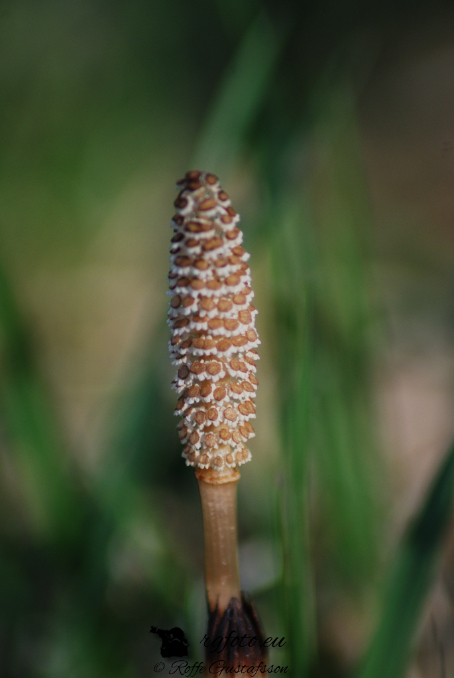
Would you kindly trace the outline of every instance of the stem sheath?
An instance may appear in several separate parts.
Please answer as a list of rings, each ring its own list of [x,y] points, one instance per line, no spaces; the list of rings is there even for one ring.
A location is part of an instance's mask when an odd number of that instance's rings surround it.
[[[205,546],[205,572],[208,603],[211,613],[217,607],[220,614],[224,613],[232,597],[241,600],[241,593],[239,576],[237,540],[237,524],[236,487],[240,474],[234,469],[224,474],[214,473],[210,470],[197,470],[196,475],[198,481],[202,504]]]

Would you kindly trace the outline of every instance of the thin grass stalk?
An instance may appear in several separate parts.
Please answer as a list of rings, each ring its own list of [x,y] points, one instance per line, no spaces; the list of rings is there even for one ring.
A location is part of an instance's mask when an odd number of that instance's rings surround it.
[[[281,528],[278,537],[282,544],[284,565],[282,583],[284,624],[288,664],[295,675],[307,676],[315,659],[316,632],[313,578],[310,551],[309,509],[311,425],[313,382],[311,371],[313,352],[311,337],[312,310],[310,277],[311,265],[310,257],[311,249],[307,229],[307,216],[301,206],[301,202],[282,187],[274,197],[274,204],[278,213],[273,219],[281,225],[273,244],[275,283],[277,289],[275,326],[280,328],[276,346],[280,375],[280,390],[283,396],[281,410],[283,482],[284,486],[280,502]]]
[[[386,588],[383,595],[383,604],[380,619],[361,667],[357,674],[357,678],[397,678],[404,676],[415,640],[415,634],[421,618],[423,607],[434,581],[442,545],[453,517],[454,499],[454,444],[448,452],[434,479],[419,513],[410,526],[397,552],[389,574]]]
[[[276,66],[284,44],[283,36],[278,33],[262,9],[244,35],[221,82],[219,89],[208,111],[207,119],[203,127],[195,159],[195,166],[210,166],[215,171],[228,176],[240,156],[246,135],[269,91]]]
[[[36,531],[51,540],[60,541],[65,544],[76,538],[81,525],[82,514],[71,479],[70,470],[65,465],[62,440],[42,378],[36,362],[31,337],[5,271],[0,266],[0,401],[2,412],[2,423],[12,465],[17,470],[22,486],[31,524]]]

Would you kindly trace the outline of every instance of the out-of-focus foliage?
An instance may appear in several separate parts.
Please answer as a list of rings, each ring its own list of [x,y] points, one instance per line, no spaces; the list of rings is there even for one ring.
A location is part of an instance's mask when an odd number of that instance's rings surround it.
[[[95,0],[0,3],[0,509],[0,667],[4,677],[143,678],[160,659],[158,642],[148,628],[181,626],[190,638],[192,659],[201,659],[205,623],[201,515],[193,473],[184,466],[173,417],[172,371],[167,357],[166,282],[173,183],[192,166],[218,174],[243,218],[246,248],[250,250],[262,354],[256,440],[239,486],[240,556],[244,587],[252,594],[269,637],[286,636],[286,645],[271,652],[273,663],[289,667],[288,676],[314,676],[402,676],[412,652],[452,505],[452,462],[449,457],[411,532],[399,542],[394,467],[385,453],[386,434],[379,408],[381,374],[389,348],[386,293],[381,294],[380,271],[396,259],[395,242],[384,227],[392,222],[413,255],[412,272],[437,266],[437,249],[426,264],[392,199],[374,197],[363,127],[384,132],[367,106],[382,71],[386,74],[402,35],[441,34],[436,18],[445,16],[442,3],[426,12],[424,3],[313,3],[246,0],[188,3],[177,0],[103,3]],[[374,202],[393,216],[374,222]]]

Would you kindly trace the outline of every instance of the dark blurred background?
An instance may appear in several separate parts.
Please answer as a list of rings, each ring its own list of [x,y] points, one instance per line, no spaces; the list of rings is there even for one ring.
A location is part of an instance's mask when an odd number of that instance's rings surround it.
[[[148,628],[181,626],[190,638],[192,659],[201,659],[206,620],[201,513],[193,471],[185,467],[175,429],[172,369],[167,356],[167,272],[174,183],[190,168],[216,172],[240,214],[252,270],[261,340],[257,432],[239,487],[240,560],[243,585],[255,601],[268,636],[286,636],[288,647],[271,652],[274,663],[289,666],[288,676],[353,676],[380,616],[383,582],[410,519],[418,508],[451,440],[454,399],[454,11],[449,3],[261,0],[144,1],[0,1],[0,674],[6,678],[146,678],[160,659],[158,640]],[[406,675],[416,678],[451,676],[454,665],[454,532],[445,544],[434,585],[424,593]]]

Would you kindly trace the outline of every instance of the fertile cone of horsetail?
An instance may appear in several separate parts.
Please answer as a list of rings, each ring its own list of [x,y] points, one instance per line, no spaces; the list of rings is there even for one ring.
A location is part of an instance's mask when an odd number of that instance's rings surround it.
[[[252,646],[241,647],[227,643],[221,657],[213,644],[214,655],[208,654],[208,659],[223,659],[229,663],[255,665],[265,658],[261,629],[252,605],[241,592],[239,577],[237,547],[236,484],[240,476],[237,468],[252,458],[246,442],[256,434],[250,422],[255,416],[254,400],[258,383],[255,375],[258,356],[256,349],[260,342],[255,327],[256,310],[252,303],[251,275],[248,263],[249,255],[242,247],[243,234],[238,227],[239,216],[231,206],[230,199],[213,174],[190,170],[176,186],[181,190],[174,204],[177,211],[171,222],[173,229],[169,283],[171,298],[168,319],[171,328],[170,355],[178,371],[172,385],[179,394],[175,414],[181,417],[178,428],[186,464],[195,467],[202,502],[205,544],[205,575],[209,612],[208,645],[218,635],[227,636],[229,632],[258,638]]]

